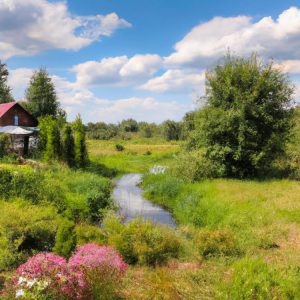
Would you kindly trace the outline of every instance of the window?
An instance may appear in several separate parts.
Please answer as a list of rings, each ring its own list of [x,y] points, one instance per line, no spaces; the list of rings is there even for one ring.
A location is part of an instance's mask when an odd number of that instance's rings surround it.
[[[14,125],[17,126],[19,125],[19,119],[18,115],[15,115],[14,120]]]

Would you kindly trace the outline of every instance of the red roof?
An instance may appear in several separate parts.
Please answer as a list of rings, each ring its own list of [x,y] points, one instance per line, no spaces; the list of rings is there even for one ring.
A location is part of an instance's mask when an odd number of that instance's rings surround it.
[[[18,103],[16,102],[8,102],[10,103],[6,103],[0,104],[0,118],[9,110]]]

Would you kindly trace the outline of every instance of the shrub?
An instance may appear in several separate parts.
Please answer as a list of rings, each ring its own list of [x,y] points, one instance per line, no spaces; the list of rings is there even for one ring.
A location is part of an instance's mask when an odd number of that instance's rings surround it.
[[[75,157],[76,165],[79,167],[83,167],[87,165],[88,161],[88,155],[86,143],[86,135],[85,128],[79,115],[77,117],[73,124],[74,137],[75,149]]]
[[[0,158],[1,158],[8,154],[9,142],[9,136],[4,134],[0,134]]]
[[[295,271],[291,270],[276,270],[269,266],[263,261],[255,259],[243,259],[234,265],[233,275],[229,283],[224,288],[224,295],[222,299],[238,300],[259,299],[270,300],[279,299],[298,299],[300,296],[300,280]]]
[[[115,297],[117,288],[120,281],[127,269],[127,265],[115,250],[109,247],[103,246],[99,246],[95,244],[87,244],[79,247],[74,255],[69,259],[69,266],[71,273],[82,274],[84,279],[85,284],[91,299],[112,299]]]
[[[207,258],[214,256],[232,256],[238,254],[238,250],[237,243],[235,237],[231,231],[225,230],[212,230],[204,229],[200,230],[196,236],[196,245],[201,255]]]
[[[193,182],[204,179],[211,178],[222,177],[224,172],[221,165],[206,158],[202,152],[198,151],[188,152],[182,153],[177,157],[175,163],[174,163],[171,171],[173,175],[183,179],[188,182]]]
[[[136,219],[125,225],[123,225],[114,217],[108,216],[103,223],[103,229],[107,234],[107,242],[117,248],[127,263],[134,264],[159,265],[165,263],[169,258],[178,258],[181,248],[181,242],[180,240],[171,229],[157,225],[152,224],[150,221],[143,221],[139,219]]]
[[[90,217],[93,222],[99,221],[103,215],[102,214],[103,210],[108,208],[112,203],[110,196],[111,189],[111,185],[109,181],[99,181],[96,186],[93,185],[87,195],[86,201],[89,209],[89,213]]]
[[[11,299],[22,297],[22,299],[76,299],[77,297],[76,288],[80,290],[80,282],[76,282],[73,275],[72,279],[67,270],[67,264],[65,259],[52,253],[41,253],[32,257],[24,264],[17,269],[15,275],[11,281],[7,283],[4,294],[4,298]]]
[[[75,164],[75,147],[73,134],[71,126],[68,124],[64,126],[62,137],[62,156],[64,160],[68,165],[68,166],[73,167]]]
[[[93,242],[103,244],[105,239],[103,233],[98,229],[100,228],[95,226],[84,224],[80,224],[75,227],[75,228],[77,244],[80,245]]]
[[[76,245],[76,235],[74,230],[75,226],[76,225],[72,222],[67,220],[63,220],[60,224],[56,234],[55,245],[53,249],[53,250],[56,254],[61,255],[64,257],[69,258],[71,254],[75,249]]]
[[[47,251],[51,250],[54,244],[57,227],[57,220],[58,216],[53,208],[44,206],[42,207],[30,205],[24,202],[16,203],[11,203],[1,202],[0,207],[1,214],[0,223],[0,270],[6,270],[23,260],[25,256],[35,251]]]
[[[124,146],[120,144],[116,144],[115,146],[116,150],[121,152],[125,150],[125,147]]]

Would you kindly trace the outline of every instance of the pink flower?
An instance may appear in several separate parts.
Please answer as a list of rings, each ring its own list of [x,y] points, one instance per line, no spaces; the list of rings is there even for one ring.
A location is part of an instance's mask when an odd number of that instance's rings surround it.
[[[70,269],[73,270],[89,269],[90,270],[99,268],[104,267],[108,267],[120,274],[124,273],[127,269],[127,265],[120,256],[113,248],[105,246],[101,246],[91,243],[79,247],[75,253],[70,259],[68,264]]]
[[[41,278],[54,276],[57,274],[62,274],[62,276],[67,276],[67,264],[65,259],[59,256],[52,253],[41,253],[32,257],[25,263],[19,267],[16,271],[17,274],[23,277],[34,279],[35,278]]]

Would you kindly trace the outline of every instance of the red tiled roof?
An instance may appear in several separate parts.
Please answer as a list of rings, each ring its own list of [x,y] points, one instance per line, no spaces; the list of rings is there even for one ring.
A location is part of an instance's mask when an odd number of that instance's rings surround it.
[[[16,102],[8,102],[10,103],[6,103],[0,104],[0,118],[10,109],[18,103]]]

